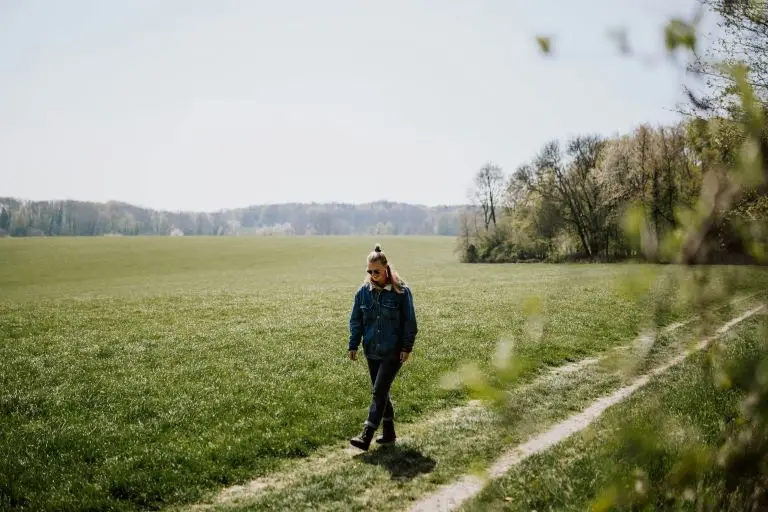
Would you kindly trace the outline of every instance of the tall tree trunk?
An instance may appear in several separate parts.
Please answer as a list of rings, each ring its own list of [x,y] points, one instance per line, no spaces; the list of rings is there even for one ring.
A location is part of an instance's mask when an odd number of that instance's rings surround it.
[[[659,167],[654,165],[652,176],[652,219],[656,241],[660,240],[661,197],[661,185],[659,182]]]

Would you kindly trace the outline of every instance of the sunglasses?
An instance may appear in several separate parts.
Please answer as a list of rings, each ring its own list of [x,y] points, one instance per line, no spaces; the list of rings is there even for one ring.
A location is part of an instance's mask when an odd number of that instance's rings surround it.
[[[366,270],[367,273],[371,275],[378,275],[382,272],[380,270],[376,269],[372,270]]]

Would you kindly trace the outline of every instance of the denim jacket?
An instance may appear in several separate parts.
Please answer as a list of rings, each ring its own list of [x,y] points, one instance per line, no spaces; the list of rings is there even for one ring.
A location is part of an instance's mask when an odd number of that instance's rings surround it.
[[[355,295],[349,322],[350,335],[348,349],[357,350],[362,338],[365,356],[369,359],[397,359],[400,352],[411,352],[417,332],[417,323],[411,290],[406,286],[402,286],[402,293],[398,293],[389,287],[382,289],[373,287],[366,282],[360,287]]]

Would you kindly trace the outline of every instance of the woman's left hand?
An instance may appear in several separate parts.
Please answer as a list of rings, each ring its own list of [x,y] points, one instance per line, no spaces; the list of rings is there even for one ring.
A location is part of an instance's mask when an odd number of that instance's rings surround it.
[[[408,359],[410,354],[409,352],[401,352],[400,357],[400,361],[401,363],[405,363]]]

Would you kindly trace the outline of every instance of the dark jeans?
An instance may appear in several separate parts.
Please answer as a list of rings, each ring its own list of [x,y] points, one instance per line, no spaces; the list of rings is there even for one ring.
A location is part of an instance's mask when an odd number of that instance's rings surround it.
[[[378,428],[382,420],[393,420],[394,416],[394,412],[389,393],[391,385],[402,364],[399,360],[375,360],[367,359],[368,366],[372,385],[372,399],[366,424],[371,427]]]

